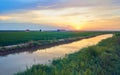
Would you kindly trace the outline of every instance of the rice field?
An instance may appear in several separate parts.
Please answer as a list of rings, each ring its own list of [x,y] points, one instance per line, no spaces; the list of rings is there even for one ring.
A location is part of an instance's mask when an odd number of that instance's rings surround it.
[[[82,37],[91,36],[103,33],[106,33],[104,32],[0,32],[0,46],[5,46],[18,44],[25,43],[31,41],[40,41],[44,43],[44,41],[49,40],[53,40],[64,39],[78,37]]]

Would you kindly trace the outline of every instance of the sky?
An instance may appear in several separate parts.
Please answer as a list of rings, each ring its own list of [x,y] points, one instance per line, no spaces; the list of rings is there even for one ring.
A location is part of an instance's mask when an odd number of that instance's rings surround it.
[[[57,29],[76,30],[114,30],[112,31],[120,30],[120,0],[0,0],[0,30],[22,30],[29,29],[33,30],[46,29],[48,30],[53,29]]]

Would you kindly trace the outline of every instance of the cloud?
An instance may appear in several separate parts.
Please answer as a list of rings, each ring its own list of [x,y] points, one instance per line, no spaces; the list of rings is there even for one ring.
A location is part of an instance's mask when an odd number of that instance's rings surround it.
[[[87,8],[75,7],[73,8],[66,8],[58,10],[57,11],[52,9],[40,10],[31,10],[24,12],[20,13],[22,12],[19,13],[3,15],[2,18],[3,19],[9,22],[25,23],[30,23],[43,24],[47,25],[45,24],[52,26],[56,26],[65,28],[70,27],[71,30],[71,28],[80,29],[78,28],[84,25],[86,26],[86,22],[88,24],[90,23],[91,24],[90,20],[91,21],[94,20],[94,22],[91,23],[93,24],[95,25],[95,22],[97,25],[96,20],[99,24],[99,21],[97,20],[101,20],[101,19],[106,21],[107,20],[111,18],[115,18],[114,19],[118,17],[120,14],[118,13],[120,10],[118,9],[112,9],[112,10],[99,8],[99,12],[97,8],[97,11],[96,8]],[[104,24],[109,25],[108,21],[107,23],[104,22]],[[102,26],[103,21],[102,24],[101,22],[100,22]],[[116,23],[118,23],[117,20]]]
[[[59,9],[66,8],[79,7],[101,7],[105,8],[108,7],[119,6],[120,5],[120,1],[118,0],[103,0],[105,1],[97,0],[89,0],[91,1],[85,0],[60,0],[60,3],[56,3],[48,7],[45,6],[39,9]]]
[[[109,29],[111,29],[114,24],[115,24],[116,27],[113,28],[120,28],[119,26],[120,24],[118,20],[120,20],[118,17],[120,16],[120,1],[118,0],[103,0],[105,1],[97,0],[90,0],[92,1],[84,0],[29,0],[31,1],[25,0],[27,1],[21,0],[6,0],[6,2],[4,0],[2,5],[1,3],[0,6],[3,6],[3,8],[0,8],[1,11],[3,12],[0,17],[0,21],[10,23],[28,23],[41,24],[45,25],[61,27],[65,28],[74,29],[79,29],[83,27],[83,29],[95,29],[95,27],[102,29],[103,29],[103,27],[107,28],[109,25]],[[4,4],[9,4],[5,6]],[[12,5],[14,3],[16,3],[16,4]],[[7,2],[10,2],[10,4],[8,3]],[[17,4],[18,2],[20,3],[18,4]],[[87,28],[88,27],[90,28]],[[91,28],[92,27],[94,28]]]
[[[12,18],[9,16],[0,16],[0,20],[7,20]]]
[[[37,9],[40,7],[38,6],[43,6],[44,7],[52,5],[59,2],[59,0],[0,0],[0,8],[1,6],[0,11],[1,14],[13,12],[12,13],[15,11],[15,12],[19,11],[17,12],[24,10],[28,10]]]
[[[105,1],[97,0],[89,0],[91,1],[85,0],[0,0],[0,8],[1,6],[0,11],[0,13],[5,14],[3,13],[8,13],[13,12],[11,13],[23,11],[34,10],[32,9],[37,10],[37,9],[41,10],[54,9],[59,9],[57,10],[67,8],[82,7],[101,7],[105,8],[108,7],[112,7],[116,6],[116,7],[120,5],[120,1],[118,0],[103,0]]]

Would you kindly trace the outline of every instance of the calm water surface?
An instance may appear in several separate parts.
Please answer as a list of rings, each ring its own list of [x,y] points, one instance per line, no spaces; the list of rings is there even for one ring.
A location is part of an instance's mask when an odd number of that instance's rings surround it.
[[[49,64],[50,62],[51,61],[56,58],[60,57],[64,57],[67,54],[73,53],[81,49],[82,48],[98,44],[101,40],[109,38],[113,36],[112,34],[104,34],[106,35],[101,35],[94,37],[86,39],[85,39],[78,41],[67,44],[65,44],[49,48],[37,50],[31,53],[29,52],[24,52],[20,53],[12,54],[9,55],[4,57],[0,56],[0,75],[12,75],[17,72],[20,71],[24,71],[26,68],[27,65],[29,67],[36,64]]]

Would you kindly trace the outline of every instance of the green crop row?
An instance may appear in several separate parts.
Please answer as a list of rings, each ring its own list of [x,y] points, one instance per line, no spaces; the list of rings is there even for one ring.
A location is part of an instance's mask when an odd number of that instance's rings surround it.
[[[55,40],[69,38],[78,37],[82,37],[94,35],[99,34],[104,32],[0,32],[0,46],[15,45],[16,44],[25,43],[31,41],[39,41],[37,40],[42,41],[43,41],[46,40],[44,41],[49,40]]]

